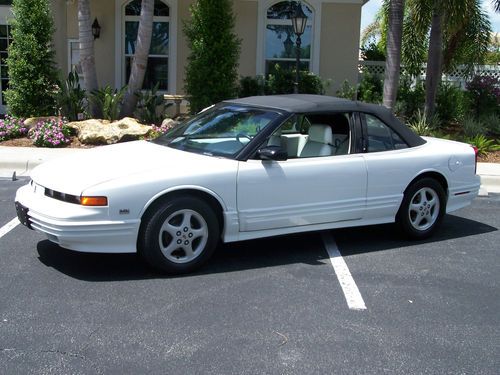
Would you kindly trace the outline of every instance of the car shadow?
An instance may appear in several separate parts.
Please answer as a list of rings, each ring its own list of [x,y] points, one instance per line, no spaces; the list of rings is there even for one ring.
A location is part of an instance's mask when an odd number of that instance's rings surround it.
[[[348,228],[336,230],[334,233],[335,238],[341,250],[342,256],[346,257],[362,253],[375,252],[428,244],[433,244],[445,241],[498,231],[499,229],[481,222],[449,214],[444,217],[440,226],[437,230],[430,238],[423,240],[411,240],[405,237],[397,225],[393,224],[379,225],[370,226],[359,228]]]
[[[37,248],[40,262],[45,265],[76,279],[95,282],[146,279],[164,279],[233,272],[294,264],[323,265],[328,258],[318,231],[300,234],[225,244],[220,245],[213,256],[201,270],[187,275],[175,276],[164,275],[150,268],[135,254],[110,254],[82,253],[64,249],[46,239],[38,243]],[[423,241],[407,241],[399,232],[397,226],[390,224],[334,230],[333,235],[344,257],[353,256],[357,254],[403,248],[418,244],[435,243],[497,231],[495,227],[476,221],[448,214],[439,229],[433,237]]]

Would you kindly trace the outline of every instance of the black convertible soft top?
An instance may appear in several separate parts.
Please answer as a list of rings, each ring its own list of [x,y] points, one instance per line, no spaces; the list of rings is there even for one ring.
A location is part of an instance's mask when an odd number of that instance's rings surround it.
[[[332,112],[358,112],[372,114],[379,118],[388,125],[405,140],[410,147],[420,146],[426,141],[412,131],[398,119],[384,106],[343,99],[330,96],[302,94],[292,94],[288,95],[279,95],[255,96],[223,101],[227,103],[256,107],[275,109],[292,113],[305,114]]]

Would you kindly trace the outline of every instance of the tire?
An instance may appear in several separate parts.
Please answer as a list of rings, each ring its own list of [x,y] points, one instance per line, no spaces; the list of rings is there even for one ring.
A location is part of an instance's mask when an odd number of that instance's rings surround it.
[[[422,178],[411,185],[406,191],[397,215],[396,220],[405,235],[411,239],[424,239],[430,237],[440,224],[446,211],[446,194],[441,184],[432,178]]]
[[[161,203],[156,210],[144,218],[138,241],[138,249],[140,254],[147,263],[154,268],[170,274],[180,274],[194,271],[207,261],[213,253],[218,241],[220,233],[218,220],[212,208],[206,203],[198,198],[183,196]]]

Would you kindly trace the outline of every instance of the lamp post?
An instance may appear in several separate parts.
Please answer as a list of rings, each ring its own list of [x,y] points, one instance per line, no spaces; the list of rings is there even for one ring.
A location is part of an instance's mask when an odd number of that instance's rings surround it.
[[[307,21],[307,17],[304,13],[302,9],[302,5],[299,1],[296,6],[295,13],[291,18],[292,22],[293,30],[297,37],[296,42],[296,77],[295,82],[294,93],[298,94],[299,77],[300,63],[301,41],[301,35],[304,33]]]

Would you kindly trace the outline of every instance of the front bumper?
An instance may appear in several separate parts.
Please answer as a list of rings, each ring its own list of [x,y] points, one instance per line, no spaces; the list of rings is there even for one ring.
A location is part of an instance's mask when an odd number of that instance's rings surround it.
[[[83,252],[112,253],[131,253],[136,252],[137,237],[140,224],[140,219],[122,220],[108,220],[107,207],[86,207],[75,204],[63,202],[47,197],[33,186],[27,185],[17,190],[15,201],[20,221],[29,228],[46,235],[49,240],[65,248]]]

